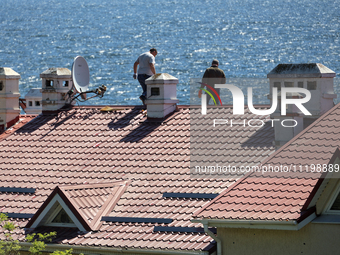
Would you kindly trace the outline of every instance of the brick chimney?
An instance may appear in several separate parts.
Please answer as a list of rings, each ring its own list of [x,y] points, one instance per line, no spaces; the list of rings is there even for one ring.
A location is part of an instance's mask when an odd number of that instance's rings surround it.
[[[72,82],[71,71],[66,68],[50,68],[39,75],[42,79],[42,87],[41,91],[42,95],[42,111],[54,111],[59,109],[63,107],[67,102],[68,97],[67,93],[72,87]]]
[[[163,118],[176,110],[177,104],[179,101],[177,98],[177,89],[178,79],[166,73],[162,73],[160,74],[156,74],[146,80],[147,88],[147,98],[146,102],[147,106],[147,116],[150,118]]]
[[[334,71],[319,63],[309,63],[307,64],[280,64],[273,69],[266,77],[269,78],[270,86],[270,95],[267,97],[272,101],[272,88],[275,87],[278,89],[278,98],[279,98],[277,110],[271,115],[271,118],[281,120],[274,122],[275,134],[275,144],[276,148],[280,147],[291,139],[324,113],[333,107],[334,105],[333,99],[337,97],[334,91],[334,82],[333,80],[336,75]],[[304,115],[298,108],[293,105],[287,105],[287,112],[286,116],[281,116],[281,103],[280,92],[282,87],[291,87],[304,88],[310,91],[311,95],[311,99],[302,105],[313,115]],[[280,124],[285,119],[290,119],[296,121],[295,123],[299,123],[294,127],[285,127]],[[290,95],[293,98],[302,97],[306,96],[298,93],[294,93]],[[288,124],[292,126],[292,122]]]
[[[2,67],[0,69],[0,130],[5,130],[16,123],[19,119],[20,110],[19,107],[19,99],[20,95],[19,90],[19,83],[20,75],[16,72],[10,68]]]

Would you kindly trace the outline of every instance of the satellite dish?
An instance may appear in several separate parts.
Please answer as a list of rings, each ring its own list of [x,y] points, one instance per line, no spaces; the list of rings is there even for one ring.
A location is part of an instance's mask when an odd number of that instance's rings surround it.
[[[88,88],[90,79],[89,67],[86,61],[83,57],[79,56],[77,56],[74,60],[72,67],[72,74],[73,84],[75,88],[75,90],[79,93],[86,92]]]

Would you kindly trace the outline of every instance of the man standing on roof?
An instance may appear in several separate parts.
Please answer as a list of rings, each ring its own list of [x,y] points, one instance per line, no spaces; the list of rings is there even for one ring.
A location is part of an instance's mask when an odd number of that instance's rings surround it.
[[[157,50],[155,48],[151,48],[149,52],[146,52],[140,55],[136,61],[135,61],[133,69],[134,69],[134,73],[133,78],[136,79],[137,77],[139,82],[142,87],[143,91],[142,96],[141,94],[140,98],[145,106],[146,95],[147,91],[146,85],[144,81],[153,75],[156,74],[155,65],[155,58],[157,54]],[[138,77],[137,74],[137,67],[139,64],[138,73]]]
[[[226,77],[224,72],[219,67],[218,69],[219,63],[220,62],[216,59],[215,58],[212,62],[211,67],[207,68],[203,76],[202,82],[201,84],[201,88],[203,88],[207,85],[204,84],[206,84],[212,87],[216,91],[218,95],[220,94],[220,90],[219,88],[215,88],[215,84],[225,84],[226,80]],[[207,86],[206,90],[210,92],[213,96],[215,93]],[[198,96],[200,99],[202,94],[202,89],[199,89]],[[207,103],[208,105],[211,97],[208,93],[207,96]],[[220,104],[219,100],[215,100],[217,104]]]

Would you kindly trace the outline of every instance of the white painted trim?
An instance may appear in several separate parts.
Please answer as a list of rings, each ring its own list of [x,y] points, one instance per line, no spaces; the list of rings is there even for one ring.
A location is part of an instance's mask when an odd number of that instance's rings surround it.
[[[340,215],[320,215],[320,216],[316,218],[311,222],[314,224],[340,224]]]
[[[316,217],[315,213],[309,216],[298,224],[296,220],[290,221],[276,221],[272,220],[268,221],[262,220],[238,220],[208,219],[192,219],[191,222],[196,223],[201,223],[210,227],[225,228],[231,228],[254,229],[260,229],[283,230],[299,230],[310,222]]]
[[[325,208],[324,212],[322,214],[336,215],[340,215],[340,210],[331,210],[331,208],[335,201],[340,191],[340,185],[338,185],[338,186],[332,194],[331,197],[330,201],[326,207]]]
[[[309,223],[311,222],[317,217],[315,213],[313,213],[301,222],[298,224],[298,229],[296,230],[299,230],[305,226]]]
[[[86,232],[86,230],[78,220],[72,212],[59,195],[60,194],[56,194],[53,198],[41,213],[37,219],[34,222],[31,227],[31,228],[35,228],[39,226],[39,224],[45,217],[50,211],[53,205],[57,202],[58,202],[72,220],[76,226],[80,231]]]

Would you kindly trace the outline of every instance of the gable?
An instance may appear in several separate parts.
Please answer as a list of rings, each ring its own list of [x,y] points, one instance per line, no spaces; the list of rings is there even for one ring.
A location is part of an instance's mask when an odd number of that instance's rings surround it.
[[[58,226],[77,227],[80,231],[84,231],[84,232],[89,230],[88,227],[84,226],[82,222],[78,219],[77,215],[73,212],[72,211],[65,201],[61,198],[59,194],[55,194],[53,198],[51,200],[46,206],[42,212],[38,214],[37,219],[33,221],[31,226],[29,227],[31,228],[35,228],[39,226],[49,226],[53,225],[51,223],[55,218],[60,211],[62,210],[66,213],[68,217],[72,222],[73,223],[67,222],[60,222],[60,224],[54,224],[55,225],[53,226]]]
[[[129,182],[125,182],[103,183],[81,185],[77,185],[56,187],[55,189],[45,202],[29,222],[26,227],[30,228],[34,228],[41,226],[77,227],[81,231],[89,231],[98,230],[102,224],[101,218],[109,213],[114,207],[124,192]],[[91,193],[92,198],[89,199]]]

